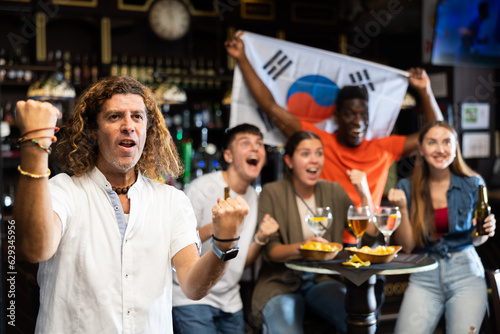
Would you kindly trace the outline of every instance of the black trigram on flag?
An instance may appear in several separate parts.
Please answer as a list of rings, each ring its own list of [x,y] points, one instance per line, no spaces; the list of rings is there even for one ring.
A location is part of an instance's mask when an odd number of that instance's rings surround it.
[[[268,75],[270,75],[274,81],[292,64],[292,60],[291,60],[284,54],[282,50],[278,50],[271,58],[262,68],[267,71]]]
[[[365,69],[361,71],[357,71],[353,73],[350,73],[349,76],[353,85],[357,85],[363,87],[369,86],[367,87],[372,91],[376,91],[372,82],[370,82],[370,77],[366,69]]]
[[[271,121],[265,112],[259,107],[258,106],[257,111],[258,113],[265,126],[266,130],[266,131],[270,132],[276,129],[276,126],[275,126],[273,121]]]

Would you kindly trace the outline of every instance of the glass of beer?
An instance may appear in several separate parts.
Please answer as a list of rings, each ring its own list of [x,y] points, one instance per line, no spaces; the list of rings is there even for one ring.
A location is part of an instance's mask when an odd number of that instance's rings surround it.
[[[348,218],[347,216],[349,226],[356,237],[357,241],[357,247],[361,249],[361,239],[367,228],[368,223],[370,219],[371,214],[369,206],[357,206],[351,205],[348,210]]]
[[[390,237],[400,224],[401,220],[401,215],[400,211],[398,207],[383,206],[376,208],[374,216],[374,222],[380,232],[384,235],[385,245],[387,246],[389,245]]]
[[[322,237],[330,226],[333,219],[333,215],[330,207],[318,207],[314,212],[308,211],[305,218],[308,225],[315,235]]]

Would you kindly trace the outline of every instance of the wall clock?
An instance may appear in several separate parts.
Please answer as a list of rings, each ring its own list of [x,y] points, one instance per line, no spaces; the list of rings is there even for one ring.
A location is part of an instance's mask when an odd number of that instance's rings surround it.
[[[151,28],[156,35],[166,40],[176,40],[181,38],[188,32],[190,25],[190,16],[188,8],[181,0],[157,0],[150,6],[149,13],[149,21]]]

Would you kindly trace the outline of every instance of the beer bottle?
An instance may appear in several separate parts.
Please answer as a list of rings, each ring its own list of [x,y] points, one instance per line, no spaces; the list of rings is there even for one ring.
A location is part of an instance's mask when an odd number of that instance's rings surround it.
[[[476,236],[488,235],[483,226],[485,218],[491,213],[491,208],[488,204],[488,200],[486,188],[484,185],[479,185],[479,194],[478,201],[477,205],[475,209],[475,216],[477,224],[476,227]]]

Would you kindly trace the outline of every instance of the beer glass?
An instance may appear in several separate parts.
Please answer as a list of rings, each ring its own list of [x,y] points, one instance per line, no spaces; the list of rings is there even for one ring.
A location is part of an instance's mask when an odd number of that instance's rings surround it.
[[[371,215],[369,206],[357,206],[351,205],[348,210],[348,214],[347,217],[349,226],[356,237],[357,241],[357,247],[361,249],[361,239],[367,228],[368,223]]]

